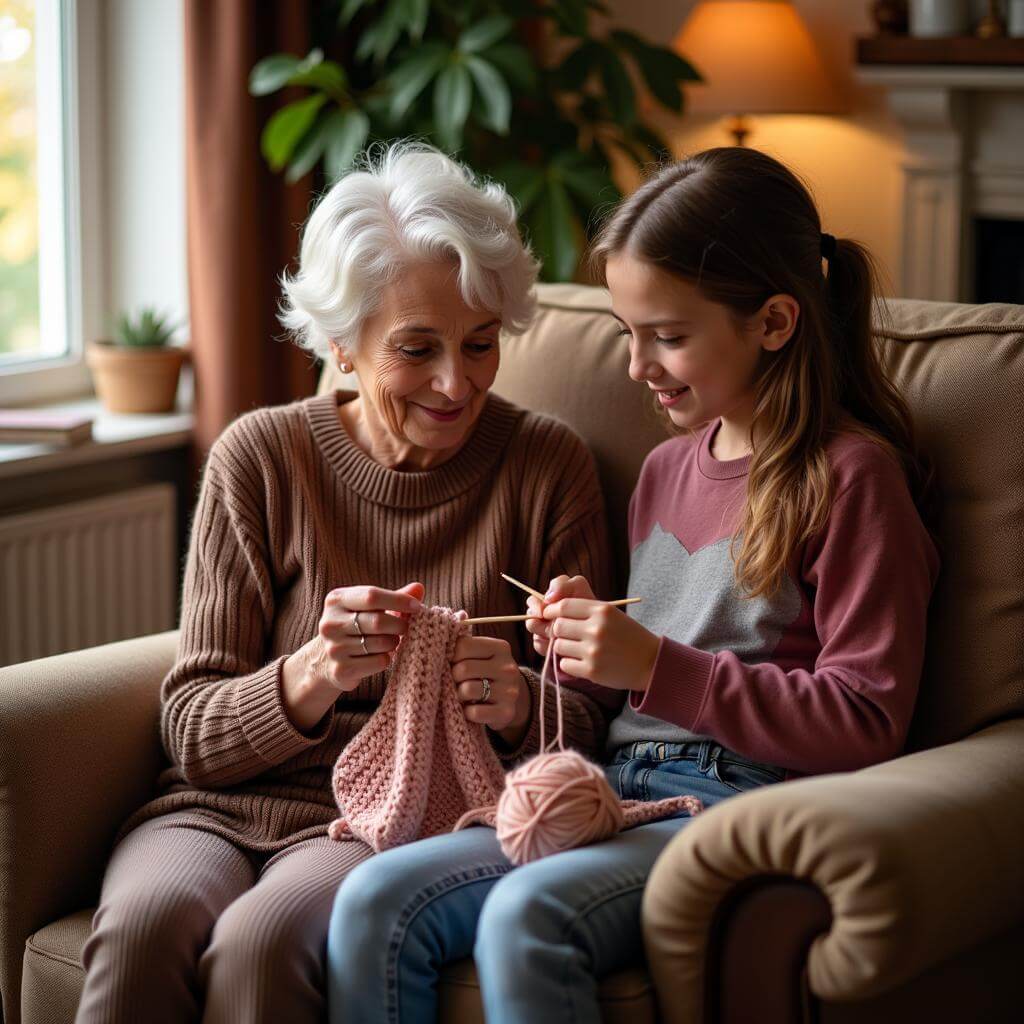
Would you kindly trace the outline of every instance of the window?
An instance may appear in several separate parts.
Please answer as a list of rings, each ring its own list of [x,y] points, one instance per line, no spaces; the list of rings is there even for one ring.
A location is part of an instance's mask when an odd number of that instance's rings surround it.
[[[82,355],[82,262],[80,256],[82,187],[88,180],[78,147],[82,111],[79,68],[85,42],[99,36],[95,30],[79,35],[79,13],[96,14],[91,0],[0,0],[0,404],[19,404],[86,392],[89,386]]]
[[[25,352],[34,353],[39,347],[39,241],[36,143],[37,129],[36,102],[37,98],[35,42],[35,22],[33,5],[22,0],[3,0],[0,4],[0,187],[0,281],[4,282],[0,296],[0,355],[7,357]]]

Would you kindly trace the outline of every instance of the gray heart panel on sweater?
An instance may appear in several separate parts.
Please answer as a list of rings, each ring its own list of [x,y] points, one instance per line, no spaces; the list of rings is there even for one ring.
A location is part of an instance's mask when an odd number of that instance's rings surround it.
[[[787,573],[778,592],[771,598],[760,596],[741,600],[736,587],[734,567],[729,552],[729,536],[690,553],[677,537],[656,523],[648,537],[637,545],[632,552],[628,594],[644,598],[641,604],[629,606],[628,614],[650,631],[712,654],[727,649],[747,665],[768,660],[786,628],[798,618],[802,605],[799,587]],[[618,717],[610,724],[607,747],[610,753],[624,745],[639,741],[680,742],[715,738],[692,732],[675,724],[635,711],[627,701]]]

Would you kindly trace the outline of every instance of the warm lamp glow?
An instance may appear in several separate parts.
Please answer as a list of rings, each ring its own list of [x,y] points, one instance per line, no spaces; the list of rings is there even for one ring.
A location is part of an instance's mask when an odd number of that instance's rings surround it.
[[[702,75],[705,82],[686,84],[687,110],[696,113],[721,114],[819,114],[840,112],[841,103],[808,30],[791,3],[780,0],[705,0],[698,4],[680,30],[673,44],[675,50],[686,57]]]

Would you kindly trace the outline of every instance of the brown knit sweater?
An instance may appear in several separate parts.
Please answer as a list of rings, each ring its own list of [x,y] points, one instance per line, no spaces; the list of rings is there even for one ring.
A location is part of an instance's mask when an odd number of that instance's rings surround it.
[[[427,472],[402,472],[383,467],[358,447],[341,424],[337,406],[355,394],[337,392],[245,414],[225,431],[209,452],[192,529],[183,593],[178,659],[161,686],[162,743],[172,763],[158,781],[160,795],[129,818],[121,834],[154,816],[186,810],[188,823],[231,839],[247,850],[274,851],[325,831],[335,814],[330,772],[342,748],[369,718],[382,696],[387,676],[377,674],[340,698],[310,734],[291,725],[281,699],[281,670],[285,658],[315,636],[326,593],[337,587],[367,583],[394,589],[415,579],[425,583],[425,603],[464,608],[472,615],[522,613],[522,595],[499,578],[500,570],[540,587],[557,574],[584,574],[600,596],[608,596],[610,561],[603,505],[592,457],[579,438],[560,422],[519,408],[491,393],[472,435],[453,459]],[[606,721],[599,707],[583,694],[563,691],[567,741],[595,755],[603,743]],[[528,635],[520,623],[475,626],[476,634],[505,637],[521,665],[537,667]],[[494,737],[500,755],[508,762],[537,750],[537,714],[521,747],[510,752]],[[534,701],[537,710],[537,673],[529,671]],[[553,707],[549,700],[548,735],[554,734]]]

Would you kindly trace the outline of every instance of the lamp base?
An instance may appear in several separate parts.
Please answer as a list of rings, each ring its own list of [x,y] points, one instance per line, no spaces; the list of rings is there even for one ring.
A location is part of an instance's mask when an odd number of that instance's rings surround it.
[[[737,115],[730,120],[728,129],[735,139],[735,145],[739,147],[744,147],[746,138],[751,134],[752,129],[749,120],[742,115]]]

